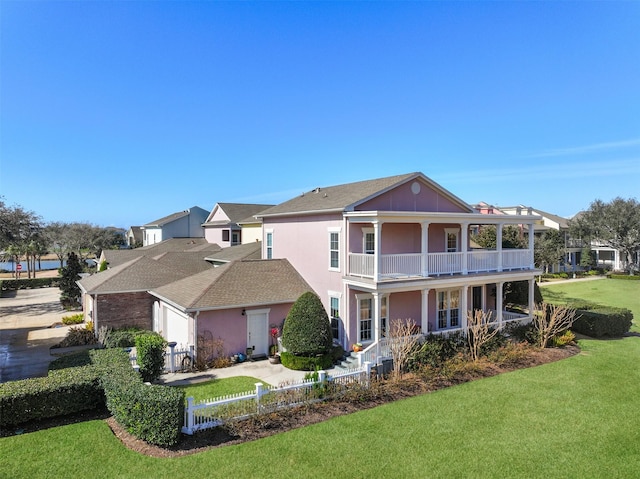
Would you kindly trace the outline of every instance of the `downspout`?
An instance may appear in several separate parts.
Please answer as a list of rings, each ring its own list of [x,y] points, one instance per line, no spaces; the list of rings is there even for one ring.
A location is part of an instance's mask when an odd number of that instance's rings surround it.
[[[197,349],[198,325],[198,318],[200,311],[198,309],[193,317],[194,319],[194,339],[193,343],[194,347],[193,356],[195,362]]]

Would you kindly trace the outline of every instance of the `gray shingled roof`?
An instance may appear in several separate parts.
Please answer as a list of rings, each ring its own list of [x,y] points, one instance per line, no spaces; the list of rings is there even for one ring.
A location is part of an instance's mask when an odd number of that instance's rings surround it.
[[[273,304],[293,302],[302,294],[313,290],[286,259],[274,259],[270,260],[254,260],[236,261],[154,289],[150,293],[185,310],[201,310],[239,307],[263,304]]]
[[[144,256],[149,256],[154,257],[167,252],[201,252],[203,258],[210,254],[221,250],[220,245],[213,243],[208,243],[205,238],[172,238],[167,240],[140,248],[119,250],[103,250],[102,254],[106,260],[110,268],[117,266],[137,257]]]
[[[270,204],[249,204],[227,203],[219,203],[220,206],[232,222],[237,222],[255,215],[275,205]]]
[[[206,218],[207,211],[197,206],[194,206],[186,210],[174,213],[143,225],[143,228],[150,228],[161,227],[166,224],[188,215],[193,212],[197,210],[201,210]]]
[[[261,259],[261,242],[255,242],[224,248],[206,256],[207,261],[220,262],[228,262],[236,260],[253,259]]]
[[[413,179],[419,178],[428,183],[431,187],[471,210],[467,204],[419,172],[405,174],[327,187],[320,187],[259,213],[258,217],[276,216],[297,213],[306,213],[328,211],[350,211],[359,204]]]
[[[77,282],[81,288],[89,294],[102,294],[146,291],[180,279],[193,273],[188,271],[171,268],[164,264],[149,257],[141,256],[118,266],[92,275]]]

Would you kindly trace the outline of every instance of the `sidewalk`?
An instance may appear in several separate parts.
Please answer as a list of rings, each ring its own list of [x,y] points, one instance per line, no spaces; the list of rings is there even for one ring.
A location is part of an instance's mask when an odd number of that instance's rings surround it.
[[[572,279],[574,278],[563,280],[557,280],[541,282],[537,283],[539,287],[543,287],[549,285],[560,284],[589,281],[607,279],[606,276],[587,276],[589,277],[578,278]]]
[[[63,316],[70,314],[61,307],[59,300],[60,290],[56,288],[41,288],[29,290],[21,290],[0,299],[0,383],[33,377],[42,377],[47,375],[49,362],[56,358],[50,355],[49,348],[63,339],[67,333],[69,326],[51,327],[54,323],[59,323]]]
[[[189,373],[180,372],[163,374],[160,378],[160,383],[168,385],[180,385],[191,384],[208,380],[240,376],[245,376],[254,377],[260,381],[268,384],[274,386],[289,382],[297,382],[303,379],[306,373],[305,371],[296,371],[285,368],[282,364],[272,364],[267,360],[247,361],[235,364],[227,368],[211,369],[205,371]]]

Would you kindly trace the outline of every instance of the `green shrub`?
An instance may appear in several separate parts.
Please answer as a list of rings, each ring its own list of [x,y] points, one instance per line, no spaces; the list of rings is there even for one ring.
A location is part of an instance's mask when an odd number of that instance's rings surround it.
[[[610,279],[627,280],[640,280],[640,275],[619,274],[610,274],[606,276]]]
[[[289,369],[307,371],[313,371],[317,369],[324,370],[331,368],[334,365],[333,354],[329,353],[313,356],[305,356],[295,355],[287,351],[281,353],[281,364]]]
[[[517,322],[513,322],[508,324],[505,328],[505,334],[513,339],[518,342],[526,342],[530,344],[538,344],[538,333],[535,328],[533,323],[522,324]]]
[[[67,325],[78,324],[82,323],[84,320],[84,315],[83,313],[80,313],[69,316],[64,316],[61,320],[63,324]]]
[[[333,342],[329,319],[327,313],[318,296],[312,292],[306,292],[300,296],[292,306],[283,325],[282,340],[283,346],[292,354],[303,356],[313,356],[317,354],[323,354],[330,352]]]
[[[561,335],[555,336],[552,339],[552,347],[563,347],[571,343],[575,340],[575,335],[572,331],[568,330]]]
[[[632,324],[633,314],[630,310],[623,308],[619,308],[599,307],[597,306],[589,310],[578,310],[576,316],[577,317],[572,326],[573,331],[592,337],[620,337],[629,332]]]
[[[137,362],[140,367],[140,372],[144,381],[149,382],[157,380],[164,370],[165,359],[164,359],[167,342],[163,337],[156,333],[150,334],[138,335],[135,341],[137,357]]]
[[[108,330],[104,339],[103,347],[108,348],[121,348],[134,347],[138,335],[151,334],[151,331],[144,330],[134,327],[129,327],[120,329]]]
[[[105,406],[104,397],[96,369],[90,365],[82,367],[72,367],[50,371],[47,377],[26,379],[18,381],[12,381],[0,384],[0,427],[14,425],[33,420],[37,420],[66,415],[86,410],[99,408]]]
[[[409,370],[418,370],[423,366],[438,367],[447,360],[452,358],[467,349],[467,341],[464,335],[460,332],[456,332],[448,335],[434,335],[431,333],[427,336],[422,344],[417,346],[414,352],[410,355],[409,366]]]
[[[76,327],[70,328],[65,338],[53,347],[60,348],[97,344],[97,340],[93,331],[92,324],[84,327]]]

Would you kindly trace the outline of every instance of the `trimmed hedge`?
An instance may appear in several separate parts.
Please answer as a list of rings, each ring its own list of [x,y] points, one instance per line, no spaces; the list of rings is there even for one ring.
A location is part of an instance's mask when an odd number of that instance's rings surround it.
[[[104,407],[105,403],[102,388],[100,384],[97,370],[92,366],[66,368],[50,371],[47,377],[26,379],[17,381],[12,381],[0,384],[0,426],[14,425],[33,420],[37,420],[66,415],[82,411]]]
[[[629,332],[632,324],[633,314],[630,310],[623,308],[614,308],[595,306],[577,310],[576,319],[573,324],[571,330],[591,337],[620,337]]]
[[[162,446],[170,446],[175,444],[179,441],[184,414],[184,389],[162,386],[144,385],[140,376],[131,367],[127,353],[120,349],[94,350],[94,361],[101,372],[101,383],[104,389],[107,407],[118,422],[130,432],[146,442]]]
[[[58,287],[60,278],[56,277],[49,277],[47,278],[16,279],[5,279],[0,283],[0,287],[5,290],[9,291],[23,289],[31,289],[47,287]]]
[[[610,274],[606,277],[610,279],[627,280],[636,280],[636,281],[640,280],[640,275],[617,274]]]
[[[293,304],[284,322],[282,334],[282,345],[290,352],[296,355],[309,357],[330,352],[333,344],[330,322],[326,311],[319,297],[314,292],[305,292]]]
[[[313,371],[317,369],[322,370],[328,369],[332,367],[334,363],[334,354],[331,352],[321,355],[313,356],[298,356],[288,352],[284,352],[280,353],[282,365],[290,369],[306,371]]]

